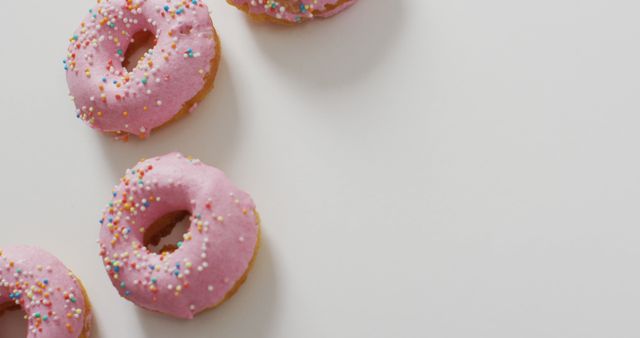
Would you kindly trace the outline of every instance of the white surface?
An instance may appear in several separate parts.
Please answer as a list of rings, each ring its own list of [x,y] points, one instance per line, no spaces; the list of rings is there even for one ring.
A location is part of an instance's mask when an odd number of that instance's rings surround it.
[[[0,93],[0,156],[2,160],[0,206],[3,216],[0,244],[26,243],[42,246],[62,258],[86,283],[97,314],[95,337],[288,338],[489,337],[639,337],[640,261],[640,161],[638,156],[640,112],[640,26],[638,1],[564,0],[521,1],[505,0],[366,0],[337,18],[289,29],[254,25],[222,1],[208,0],[223,43],[224,55],[215,90],[194,114],[158,132],[145,142],[118,143],[93,131],[75,119],[62,68],[68,38],[93,1],[86,0],[4,2],[0,11],[2,38]],[[235,182],[254,196],[264,221],[264,242],[255,269],[244,287],[229,303],[188,323],[141,311],[118,297],[102,269],[96,243],[99,213],[121,174],[139,159],[174,150],[195,156],[226,171]],[[6,327],[16,316],[0,320],[0,338],[11,337]]]

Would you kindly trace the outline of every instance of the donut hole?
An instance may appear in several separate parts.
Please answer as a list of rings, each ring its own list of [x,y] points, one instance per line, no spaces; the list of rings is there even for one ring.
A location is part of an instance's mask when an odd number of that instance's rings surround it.
[[[148,250],[156,254],[169,253],[173,252],[178,249],[182,242],[185,234],[189,232],[191,214],[187,211],[174,211],[161,217],[151,224],[144,232],[143,243]]]
[[[147,52],[155,47],[157,41],[154,34],[148,30],[144,30],[136,33],[132,36],[131,42],[128,47],[124,55],[124,60],[121,65],[129,71],[131,71],[137,67],[139,63]]]
[[[23,337],[27,336],[28,325],[25,318],[26,316],[19,306],[11,302],[4,303],[0,303],[0,330],[3,334],[2,337]]]

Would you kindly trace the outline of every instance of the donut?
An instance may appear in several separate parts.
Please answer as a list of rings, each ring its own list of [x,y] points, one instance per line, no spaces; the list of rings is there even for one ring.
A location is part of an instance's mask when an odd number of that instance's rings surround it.
[[[13,246],[0,249],[0,313],[5,310],[22,309],[28,322],[27,338],[84,338],[89,337],[92,317],[90,304],[84,288],[79,279],[55,257],[51,254],[38,248],[27,246]]]
[[[277,23],[290,24],[300,23],[317,18],[327,18],[335,15],[353,5],[358,0],[227,0],[228,3],[249,14],[251,18],[261,21],[268,21]]]
[[[256,256],[258,247],[260,222],[254,203],[249,195],[235,187],[221,171],[196,159],[188,158],[178,153],[170,154],[141,161],[133,168],[127,171],[113,191],[111,200],[103,212],[99,237],[100,253],[106,270],[114,286],[122,297],[145,309],[179,318],[190,319],[205,310],[216,307],[232,296],[244,282]],[[175,247],[166,247],[158,253],[148,248],[158,243],[158,237],[170,232],[174,224],[188,214],[189,228]]]
[[[201,0],[98,0],[98,4],[91,10],[70,39],[67,55],[63,62],[70,94],[76,108],[76,117],[86,122],[94,129],[114,135],[118,138],[126,139],[128,135],[136,135],[142,138],[148,137],[153,130],[193,110],[212,88],[220,60],[220,43],[206,4]],[[133,69],[129,70],[123,65],[132,49],[139,44],[141,37],[146,34],[154,37],[155,46],[144,54]]]

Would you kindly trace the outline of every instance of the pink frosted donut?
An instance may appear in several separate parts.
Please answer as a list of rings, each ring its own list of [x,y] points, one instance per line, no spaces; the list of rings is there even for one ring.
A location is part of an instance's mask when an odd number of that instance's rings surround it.
[[[25,246],[15,246],[0,249],[0,313],[4,309],[19,307],[25,312],[28,323],[28,338],[88,338],[92,316],[89,302],[83,287],[78,279],[54,256],[38,248]]]
[[[200,0],[98,0],[97,6],[93,8],[71,38],[67,56],[64,62],[70,93],[76,107],[76,115],[95,129],[125,137],[131,133],[145,139],[153,130],[190,111],[212,89],[220,58],[220,44],[206,5]],[[155,46],[146,53],[130,72],[123,65],[129,48],[137,33],[148,32],[155,36]]]
[[[133,169],[129,169],[113,191],[113,198],[102,215],[99,241],[101,255],[108,274],[121,296],[144,308],[177,317],[190,319],[200,312],[218,305],[231,296],[242,284],[256,255],[259,238],[259,222],[254,203],[248,194],[235,187],[220,170],[204,164],[198,160],[187,158],[176,152],[166,155],[139,162]],[[175,213],[188,213],[190,222],[189,229],[173,252],[155,253],[147,248],[148,241],[169,224],[175,223]]]
[[[267,20],[282,23],[299,23],[316,18],[316,17],[325,18],[335,15],[353,5],[358,0],[227,0],[227,2],[247,13],[252,17],[259,20]]]

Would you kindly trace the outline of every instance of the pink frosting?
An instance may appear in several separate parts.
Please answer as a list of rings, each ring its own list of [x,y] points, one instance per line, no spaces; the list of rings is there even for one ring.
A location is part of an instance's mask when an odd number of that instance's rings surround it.
[[[198,160],[186,158],[178,153],[171,154],[142,161],[128,171],[113,191],[113,198],[105,210],[102,218],[99,242],[105,267],[114,285],[122,296],[144,308],[182,318],[192,318],[198,313],[221,303],[249,268],[257,246],[259,227],[254,203],[248,194],[235,187],[220,170],[204,164]],[[189,231],[173,253],[155,254],[143,246],[143,233],[154,221],[171,212],[187,211],[191,214]]]
[[[297,23],[312,19],[315,17],[321,17],[325,18],[335,15],[353,5],[358,0],[348,0],[333,8],[331,8],[342,1],[340,0],[227,0],[235,6],[249,6],[249,13],[256,15],[266,15],[282,21]]]
[[[76,115],[94,128],[106,132],[121,132],[147,137],[151,130],[160,126],[172,119],[182,108],[185,102],[193,98],[203,87],[216,53],[215,31],[207,7],[202,0],[100,0],[73,35],[64,64],[70,91],[76,106]],[[156,44],[131,72],[123,67],[124,56],[134,34],[143,31],[155,33]]]
[[[28,323],[28,338],[77,338],[82,334],[85,323],[90,323],[90,314],[86,313],[87,303],[79,283],[69,270],[54,256],[38,248],[25,246],[14,246],[0,249],[0,304],[14,302],[22,308],[26,314]]]

